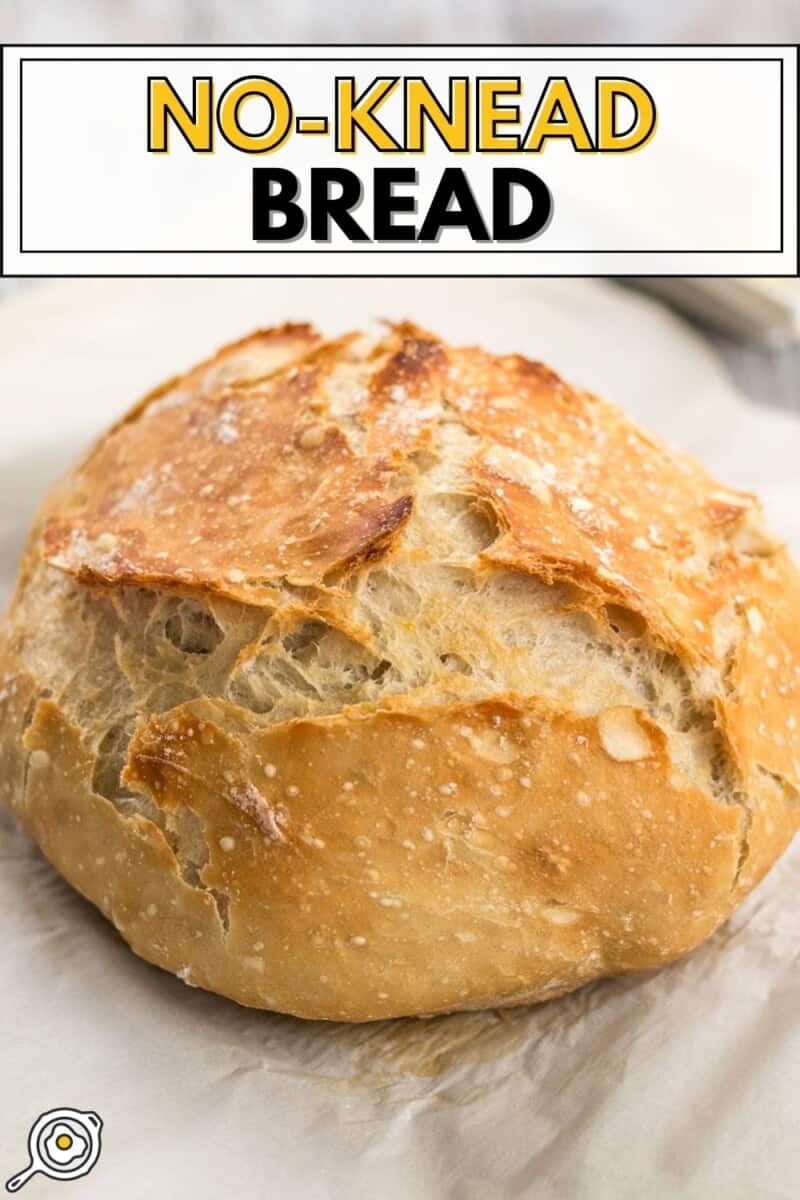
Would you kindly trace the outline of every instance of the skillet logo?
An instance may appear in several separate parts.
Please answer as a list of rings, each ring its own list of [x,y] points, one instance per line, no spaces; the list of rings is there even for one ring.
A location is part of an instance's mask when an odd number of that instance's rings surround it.
[[[53,1180],[65,1181],[83,1177],[93,1169],[100,1155],[102,1122],[97,1113],[81,1111],[73,1108],[58,1108],[41,1114],[31,1128],[28,1138],[29,1161],[26,1167],[7,1180],[5,1187],[9,1193],[18,1192],[35,1174],[40,1173]]]
[[[515,155],[525,161],[544,153],[550,144],[560,143],[578,154],[627,154],[642,149],[654,136],[658,118],[653,97],[641,83],[625,77],[595,77],[592,111],[585,111],[566,76],[548,77],[531,107],[524,107],[522,78],[452,76],[437,90],[421,76],[378,75],[365,85],[352,75],[333,78],[332,115],[299,116],[287,88],[268,76],[252,75],[236,79],[219,92],[213,76],[193,76],[191,91],[162,76],[148,78],[148,153],[168,155],[174,133],[179,135],[183,149],[199,155],[213,154],[220,141],[245,154],[260,157],[282,151],[296,138],[326,139],[327,148],[345,159],[364,151],[372,155],[421,156],[430,152],[432,136],[439,154],[466,156]],[[292,242],[306,235],[313,243],[329,243],[334,232],[349,243],[438,242],[445,229],[460,229],[472,243],[532,241],[547,228],[555,209],[552,193],[540,175],[525,166],[493,166],[482,204],[476,197],[470,165],[444,167],[427,198],[424,213],[418,214],[419,173],[415,165],[365,168],[313,165],[302,179],[296,171],[277,166],[254,166],[252,173],[252,240],[259,242]],[[360,215],[366,198],[370,200],[371,220]]]

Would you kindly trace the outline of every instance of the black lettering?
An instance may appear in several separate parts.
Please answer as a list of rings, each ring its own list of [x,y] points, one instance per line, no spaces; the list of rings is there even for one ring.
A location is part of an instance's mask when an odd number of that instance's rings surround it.
[[[538,175],[522,168],[498,168],[493,171],[493,236],[496,241],[512,240],[517,241],[529,240],[540,234],[549,223],[552,213],[552,196],[546,184]],[[523,220],[514,223],[512,217],[512,199],[515,186],[526,190],[530,199],[530,211]]]
[[[394,224],[395,213],[413,213],[417,210],[415,196],[394,195],[393,188],[395,184],[415,184],[417,180],[417,171],[413,168],[376,168],[373,177],[373,236],[376,241],[415,241],[416,231],[413,225]]]
[[[252,203],[252,236],[255,241],[291,241],[302,235],[305,225],[305,216],[302,209],[295,201],[299,191],[299,184],[295,174],[287,169],[255,167],[253,171]],[[279,224],[273,224],[273,213],[279,214],[285,219]]]
[[[350,241],[370,241],[368,235],[351,215],[351,210],[358,207],[363,197],[363,189],[359,177],[349,170],[340,168],[312,168],[310,190],[311,240],[326,242],[330,240],[330,225],[332,220]],[[340,189],[337,195],[331,195],[331,185],[337,185]]]
[[[491,241],[490,235],[466,176],[460,168],[445,168],[419,232],[419,241],[436,241],[444,227],[466,227],[474,241]],[[455,204],[454,208],[450,208],[451,203]]]

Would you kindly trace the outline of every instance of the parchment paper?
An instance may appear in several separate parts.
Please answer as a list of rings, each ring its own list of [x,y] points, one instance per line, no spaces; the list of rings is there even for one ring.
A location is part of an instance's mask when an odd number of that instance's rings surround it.
[[[196,990],[134,958],[108,924],[58,878],[32,846],[5,821],[0,833],[0,1179],[25,1165],[27,1129],[42,1110],[64,1106],[96,1110],[104,1120],[102,1156],[91,1176],[68,1184],[70,1196],[129,1199],[229,1197],[490,1200],[495,1198],[795,1200],[800,1191],[800,852],[789,854],[727,926],[685,961],[657,974],[594,985],[566,999],[530,1009],[354,1027],[318,1024],[249,1011]],[[800,553],[800,423],[785,415],[745,406],[702,341],[666,311],[613,285],[587,281],[159,281],[55,282],[0,307],[0,584],[6,597],[23,531],[43,489],[81,447],[144,390],[226,339],[279,319],[312,317],[331,334],[381,316],[411,316],[453,340],[524,351],[623,405],[634,417],[705,459],[727,484],[760,490],[775,526]],[[57,1195],[60,1184],[36,1176],[24,1195]]]

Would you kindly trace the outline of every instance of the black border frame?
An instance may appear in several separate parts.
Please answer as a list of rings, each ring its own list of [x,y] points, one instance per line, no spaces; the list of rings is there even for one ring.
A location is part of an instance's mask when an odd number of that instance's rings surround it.
[[[484,43],[386,43],[380,42],[358,43],[289,43],[267,43],[269,49],[359,49],[406,50],[459,48],[467,51],[500,49],[517,51],[551,49],[584,49],[588,51],[608,49],[607,44],[597,43]],[[164,49],[214,51],[230,49],[264,49],[265,43],[231,42],[214,44],[200,43],[85,43],[78,46],[74,43],[44,43],[19,42],[0,44],[0,119],[2,115],[4,50],[89,48],[96,45],[97,49]],[[780,67],[780,138],[781,154],[780,177],[780,250],[716,250],[710,251],[644,250],[601,251],[607,254],[713,254],[776,255],[784,253],[784,192],[785,174],[784,151],[784,87],[783,56],[774,59],[758,57],[752,58],[731,54],[725,61],[778,62]],[[22,79],[24,63],[28,61],[115,61],[98,55],[72,59],[64,57],[20,59],[20,254],[263,254],[263,250],[112,250],[64,251],[28,250],[23,249],[22,226]],[[649,43],[616,43],[620,49],[650,49],[655,45],[668,49],[680,50],[717,48],[730,50],[769,49],[784,52],[794,49],[798,80],[800,80],[800,43],[749,42],[745,43]],[[3,154],[0,154],[0,278],[36,279],[91,278],[138,278],[143,276],[111,272],[68,274],[6,274],[4,256]],[[206,273],[173,273],[148,276],[155,278],[315,278],[313,274],[306,272],[294,274],[282,271],[278,274],[254,272]],[[470,279],[493,278],[562,278],[564,273],[536,272],[532,274],[481,272],[475,274],[459,273],[458,278]],[[689,276],[676,273],[664,274],[660,273],[636,274],[642,278],[729,278],[733,277],[764,278],[762,271],[758,275],[724,272]],[[486,251],[470,250],[425,250],[415,252],[421,255],[466,254],[497,254],[520,253],[519,249]],[[716,62],[719,58],[665,56],[651,59],[641,58],[634,61],[661,61]],[[797,224],[798,236],[793,276],[782,273],[782,278],[800,277],[800,204],[798,204]],[[430,278],[431,272],[383,273],[382,278]],[[560,61],[586,62],[618,61],[620,56],[605,59],[588,55],[582,58],[561,57]],[[355,272],[331,273],[325,277],[340,278],[373,278],[375,273],[363,274]],[[205,60],[188,55],[162,61],[186,62],[219,61],[219,55]],[[586,250],[531,250],[531,254],[582,254]],[[800,197],[800,140],[799,136],[797,162],[797,196]],[[483,61],[484,57],[471,59],[431,58],[424,61]],[[326,58],[303,59],[293,55],[288,61],[340,61]],[[317,249],[276,251],[278,253],[321,253]],[[124,57],[117,61],[153,61],[152,55],[140,58]],[[352,249],[321,251],[327,254],[353,254]],[[548,62],[552,57],[526,58],[526,62]],[[589,278],[608,278],[607,272],[583,276]],[[381,249],[361,253],[392,253]],[[381,60],[364,58],[364,62]],[[233,62],[247,59],[228,59]]]

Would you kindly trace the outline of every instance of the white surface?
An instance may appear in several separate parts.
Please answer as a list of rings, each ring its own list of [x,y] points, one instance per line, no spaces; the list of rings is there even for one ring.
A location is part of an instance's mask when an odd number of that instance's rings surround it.
[[[728,926],[686,961],[656,975],[596,985],[562,1001],[505,1015],[484,1014],[355,1028],[310,1024],[246,1010],[194,990],[135,959],[103,920],[63,884],[22,837],[0,832],[0,1089],[0,1175],[5,1178],[24,1165],[27,1130],[41,1111],[61,1105],[97,1110],[103,1120],[103,1154],[93,1174],[72,1186],[76,1196],[128,1200],[276,1196],[312,1200],[374,1196],[386,1200],[481,1200],[529,1197],[545,1200],[709,1200],[795,1200],[800,1169],[796,1099],[800,1078],[800,933],[796,917],[800,858],[788,856]],[[7,582],[15,546],[40,490],[92,431],[98,431],[146,388],[223,340],[275,319],[311,316],[332,333],[382,315],[412,315],[452,339],[529,352],[624,405],[635,416],[706,458],[728,483],[761,488],[776,526],[800,548],[800,486],[795,478],[800,426],[792,418],[750,409],[736,399],[716,362],[695,335],[650,302],[598,282],[141,281],[50,285],[0,309],[2,569]],[[27,1185],[32,1198],[54,1185],[38,1179]]]

